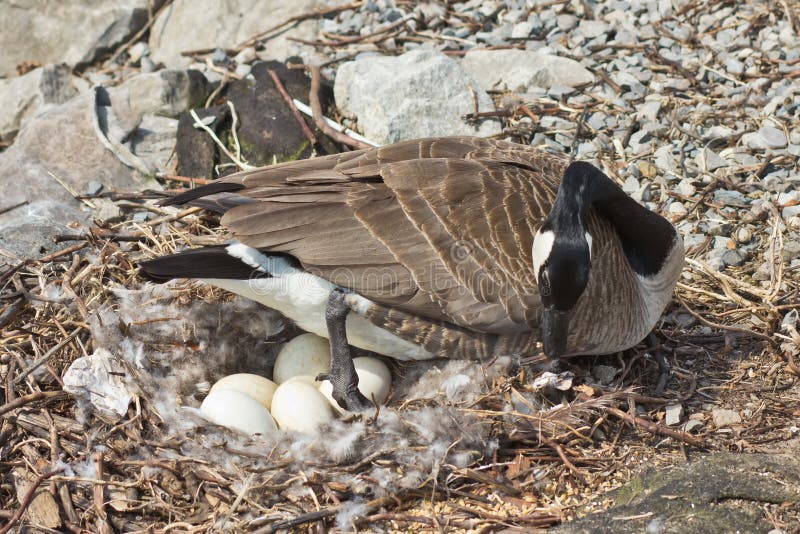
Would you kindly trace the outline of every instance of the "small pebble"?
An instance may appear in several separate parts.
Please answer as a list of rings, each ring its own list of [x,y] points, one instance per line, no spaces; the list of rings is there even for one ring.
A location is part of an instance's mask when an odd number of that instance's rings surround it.
[[[673,426],[679,424],[682,418],[683,414],[683,406],[680,404],[673,404],[671,405],[667,405],[665,409],[665,424],[668,426]]]
[[[741,424],[742,420],[737,410],[716,408],[712,410],[712,417],[715,427],[720,428]]]

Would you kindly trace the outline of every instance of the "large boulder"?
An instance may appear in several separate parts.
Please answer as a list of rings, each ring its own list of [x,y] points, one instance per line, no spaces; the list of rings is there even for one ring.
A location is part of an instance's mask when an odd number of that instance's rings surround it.
[[[28,62],[40,64],[59,63],[63,62],[73,66],[80,66],[90,63],[100,54],[113,50],[146,24],[148,0],[58,0],[0,0],[0,10],[3,28],[0,32],[0,76],[12,76],[16,74],[16,66]],[[155,9],[162,4],[164,0],[155,0],[152,4]]]
[[[0,79],[0,133],[0,141],[8,142],[14,137],[22,124],[29,118],[54,106],[65,102],[78,94],[81,89],[88,89],[88,85],[79,78],[73,76],[69,67],[63,64],[34,69],[22,76],[6,79]]]
[[[381,145],[409,139],[433,136],[462,135],[492,136],[501,132],[500,122],[494,119],[482,120],[473,123],[465,120],[464,116],[474,112],[476,104],[479,111],[494,111],[492,100],[461,67],[458,62],[437,51],[427,50],[415,50],[399,56],[370,56],[342,64],[337,73],[334,89],[336,104],[344,114],[357,117],[358,125],[366,137]]]
[[[593,82],[594,78],[591,72],[576,61],[568,58],[531,51],[515,49],[499,49],[497,50],[473,50],[468,52],[461,61],[461,65],[478,84],[482,90],[506,90],[514,92],[529,92],[535,87],[548,89],[553,86],[574,87]]]
[[[555,534],[598,534],[626,532],[642,532],[664,534],[701,534],[706,533],[767,532],[775,528],[764,514],[764,506],[771,505],[793,517],[800,513],[800,461],[793,455],[761,454],[738,454],[719,453],[699,456],[685,465],[658,469],[649,469],[612,494],[617,504],[603,512],[589,515],[554,529]]]
[[[20,131],[14,143],[0,155],[0,265],[51,252],[54,248],[52,234],[72,232],[74,226],[86,223],[100,214],[74,198],[73,194],[84,194],[99,182],[106,190],[135,191],[158,185],[147,177],[154,170],[164,165],[174,142],[177,121],[160,115],[176,114],[193,104],[193,97],[201,96],[192,89],[196,76],[190,73],[165,72],[157,75],[142,75],[131,79],[119,87],[88,92],[30,119]],[[136,89],[139,82],[157,90],[141,92]],[[93,201],[99,208],[103,202]]]
[[[185,51],[210,48],[228,48],[244,41],[255,34],[299,14],[306,13],[319,7],[318,0],[296,0],[289,2],[282,0],[230,0],[223,2],[216,0],[174,0],[157,18],[150,34],[151,59],[157,63],[162,62],[168,67],[188,66],[192,59],[180,55]],[[288,39],[292,37],[304,39],[315,39],[317,31],[317,21],[307,20],[299,23],[266,42],[264,51],[259,54],[260,58],[282,60],[310,49]]]

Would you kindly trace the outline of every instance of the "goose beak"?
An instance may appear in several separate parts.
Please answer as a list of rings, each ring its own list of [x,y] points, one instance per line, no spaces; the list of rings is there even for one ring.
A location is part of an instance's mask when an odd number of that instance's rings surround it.
[[[569,321],[568,312],[558,310],[554,308],[545,308],[542,315],[541,332],[544,353],[550,358],[557,358],[565,354],[566,350],[569,326]]]

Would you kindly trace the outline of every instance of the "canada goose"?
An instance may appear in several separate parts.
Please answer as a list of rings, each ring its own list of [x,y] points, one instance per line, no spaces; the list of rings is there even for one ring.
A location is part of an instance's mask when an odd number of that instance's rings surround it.
[[[223,212],[221,223],[235,238],[229,245],[188,250],[142,263],[142,272],[151,279],[196,278],[275,308],[306,330],[330,338],[332,350],[331,376],[336,400],[348,409],[364,408],[366,401],[360,394],[347,343],[398,359],[424,359],[434,357],[488,358],[500,354],[533,354],[540,339],[548,357],[610,353],[632,347],[649,333],[671,297],[685,257],[682,241],[669,221],[639,205],[596,167],[518,144],[482,138],[452,137],[408,141],[387,146],[271,166],[232,175],[166,200],[163,205],[193,203]]]

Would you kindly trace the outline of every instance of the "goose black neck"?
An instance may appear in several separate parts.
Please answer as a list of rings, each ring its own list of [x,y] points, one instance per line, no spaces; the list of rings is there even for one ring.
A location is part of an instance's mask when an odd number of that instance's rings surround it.
[[[648,276],[656,274],[661,270],[675,239],[675,229],[666,219],[642,206],[622,191],[620,187],[594,166],[585,162],[574,162],[566,169],[551,212],[551,217],[560,218],[567,223],[571,218],[573,226],[577,223],[575,216],[579,217],[581,227],[585,229],[590,208],[593,208],[609,221],[619,235],[624,251],[631,266],[639,275]]]

